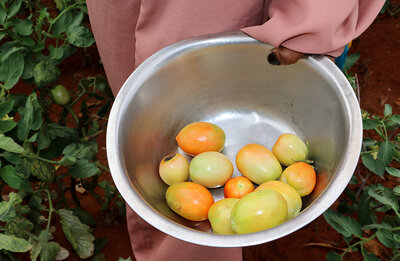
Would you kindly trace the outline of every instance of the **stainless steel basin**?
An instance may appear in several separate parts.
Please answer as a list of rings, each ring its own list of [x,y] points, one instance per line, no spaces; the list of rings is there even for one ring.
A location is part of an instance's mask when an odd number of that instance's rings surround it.
[[[177,43],[163,49],[146,60],[128,79],[117,96],[110,115],[107,134],[107,156],[113,179],[119,191],[129,206],[151,225],[168,234],[182,240],[202,245],[225,247],[246,246],[263,243],[282,237],[299,229],[314,220],[333,204],[348,184],[358,161],[362,138],[362,125],[360,109],[353,91],[343,74],[328,58],[321,56],[310,56],[291,66],[272,66],[265,60],[271,47],[238,32],[194,38]],[[167,187],[158,176],[158,164],[165,155],[179,150],[174,138],[182,127],[194,121],[207,121],[215,123],[224,129],[227,139],[223,152],[234,162],[235,156],[240,147],[251,142],[261,143],[270,149],[280,134],[287,132],[296,134],[309,143],[310,154],[318,174],[317,185],[312,194],[303,199],[303,209],[297,217],[269,230],[243,235],[218,235],[211,232],[208,221],[194,222],[183,219],[168,208],[164,195]],[[211,189],[215,201],[223,197],[223,188]],[[241,175],[235,167],[234,176]]]

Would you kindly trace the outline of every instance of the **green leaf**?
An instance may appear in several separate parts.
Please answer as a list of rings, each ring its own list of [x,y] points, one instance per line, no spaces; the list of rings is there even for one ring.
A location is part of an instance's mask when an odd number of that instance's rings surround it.
[[[359,60],[361,53],[359,52],[356,53],[348,55],[346,59],[345,64],[342,70],[345,72],[346,72]]]
[[[89,232],[91,228],[86,225],[82,224],[78,217],[73,215],[72,211],[64,209],[59,209],[58,213],[61,219],[62,228],[66,237],[71,244],[73,248],[79,256],[81,258],[87,258],[93,255],[94,251],[94,236]]]
[[[392,228],[389,224],[385,223],[376,223],[372,224],[366,225],[362,227],[362,230],[379,229],[390,229]]]
[[[33,246],[30,255],[30,257],[32,261],[36,261],[39,256],[39,255],[47,243],[50,238],[50,236],[47,230],[41,230],[41,231],[38,237],[33,236],[30,238],[30,242]]]
[[[400,178],[400,170],[392,167],[387,167],[385,168],[388,173],[389,174],[395,177],[396,177]]]
[[[9,100],[7,101],[2,101],[0,104],[0,119],[4,118],[6,115],[7,114],[11,112],[13,108],[14,104],[13,100]]]
[[[78,217],[82,223],[89,225],[94,225],[96,224],[96,220],[87,212],[78,207],[79,208],[76,208],[72,209],[74,215]]]
[[[0,25],[4,26],[5,20],[7,16],[7,12],[5,7],[1,2],[0,4]]]
[[[400,185],[397,185],[393,190],[393,192],[396,196],[400,196]]]
[[[44,8],[40,11],[39,16],[36,20],[35,31],[37,32],[41,32],[42,30],[43,24],[45,23],[46,17],[49,21],[49,22],[51,21],[50,16],[47,10],[47,8]]]
[[[400,115],[393,115],[389,117],[388,116],[388,120],[394,122],[396,124],[400,124]]]
[[[372,253],[368,253],[363,246],[361,249],[363,251],[361,251],[364,258],[364,261],[380,261],[380,259],[379,259],[375,256],[376,255]]]
[[[33,22],[29,19],[21,20],[23,19],[16,18],[13,23],[14,27],[14,31],[18,34],[24,36],[28,36],[32,34],[33,30]]]
[[[37,93],[33,93],[28,96],[23,113],[22,119],[19,121],[17,130],[17,134],[20,141],[26,141],[28,137],[30,129],[31,130],[37,130],[41,127],[42,121],[42,116],[41,107],[37,99],[36,94]]]
[[[64,54],[64,49],[61,45],[60,47],[55,47],[51,45],[50,44],[49,49],[50,55],[48,56],[52,59],[57,60],[62,58]]]
[[[131,257],[129,257],[125,259],[121,257],[119,257],[118,261],[132,261]]]
[[[39,133],[35,133],[29,138],[28,138],[26,142],[31,143],[36,142],[36,141],[38,134]]]
[[[363,163],[365,167],[367,167],[369,170],[378,175],[381,177],[383,177],[383,176],[385,169],[383,165],[378,163],[378,161],[374,159],[372,155],[368,154],[362,154],[361,157]]]
[[[32,190],[31,185],[29,181],[18,176],[14,166],[10,165],[6,165],[6,166],[0,169],[0,173],[3,180],[12,188],[27,192],[32,192]]]
[[[385,168],[390,164],[393,158],[394,154],[394,145],[390,142],[386,140],[387,141],[385,141],[381,143],[377,157],[378,164],[379,164]]]
[[[54,23],[53,24],[52,29],[52,33],[56,35],[60,35],[62,33],[67,31],[69,25],[71,24],[72,20],[72,12],[70,11],[68,11],[63,13],[58,17],[56,18]]]
[[[0,130],[1,132],[6,133],[11,130],[15,128],[17,126],[17,122],[15,122],[11,120],[0,120]]]
[[[89,29],[85,26],[76,25],[68,29],[67,36],[67,41],[73,45],[77,47],[81,47],[82,48],[91,46],[95,41],[93,36]]]
[[[92,146],[87,146],[81,143],[73,143],[64,148],[63,153],[66,156],[74,157],[80,159],[85,159],[90,160],[94,158],[96,156],[97,152]]]
[[[9,200],[7,201],[1,201],[0,204],[0,221],[5,222],[6,222],[12,219],[16,216],[16,206],[22,203],[22,199],[19,194],[12,192],[7,196],[9,196]]]
[[[64,138],[74,139],[78,139],[78,135],[77,131],[71,128],[64,126],[59,125],[54,123],[49,123],[51,124],[48,124],[50,138],[53,140],[57,138],[57,137]]]
[[[3,154],[3,156],[6,160],[15,165],[19,163],[20,163],[21,159],[21,157],[17,154],[11,152],[5,151]]]
[[[20,0],[12,0],[10,4],[9,2],[9,7],[7,11],[7,17],[10,18],[17,14],[19,11],[20,10],[22,1]]]
[[[98,186],[104,189],[105,191],[105,199],[106,199],[103,205],[103,209],[106,209],[111,201],[114,197],[117,191],[115,187],[111,186],[109,182],[106,180],[104,180],[100,182],[99,181]]]
[[[16,143],[12,138],[5,136],[2,134],[0,134],[0,149],[4,149],[3,150],[15,153],[23,153],[27,152],[23,149],[23,147]]]
[[[389,248],[393,248],[395,245],[394,234],[390,231],[386,229],[379,229],[376,233],[377,237],[382,244]]]
[[[332,251],[328,253],[326,257],[326,261],[341,261],[342,259],[340,255],[333,251]]]
[[[74,165],[70,167],[68,172],[72,177],[77,178],[87,178],[96,175],[100,173],[100,171],[96,165],[94,163],[90,162],[86,159],[78,159]]]
[[[22,75],[24,68],[24,59],[22,54],[18,52],[16,52],[11,57],[11,55],[4,60],[0,63],[0,81],[4,81],[4,87],[8,90],[12,88],[18,81]]]
[[[324,217],[329,224],[338,232],[347,237],[354,235],[358,237],[362,237],[362,234],[361,225],[356,221],[352,218],[348,216],[343,216],[336,212],[332,210],[328,209],[324,214]]]
[[[22,238],[19,238],[13,235],[0,234],[0,250],[4,249],[13,252],[20,252],[20,253],[29,251],[32,247],[32,246],[29,242]]]
[[[384,116],[387,117],[392,115],[392,108],[390,104],[385,104],[384,109]]]
[[[372,119],[364,119],[362,120],[363,122],[363,129],[365,130],[369,130],[374,129],[380,126],[381,124],[382,123],[378,120]]]
[[[52,261],[56,259],[58,253],[61,248],[59,244],[56,242],[48,242],[48,243],[44,245],[42,250],[40,253],[40,260],[43,261]]]
[[[35,159],[33,159],[30,165],[30,168],[31,174],[40,180],[46,183],[51,183],[55,177],[56,175],[54,165],[53,165],[49,163],[45,162]]]
[[[392,190],[380,184],[376,184],[368,187],[368,194],[375,199],[381,203],[392,208],[393,210],[398,211],[399,211],[399,206],[397,197],[394,195]]]
[[[28,220],[28,219],[23,217],[19,215],[8,221],[5,227],[6,231],[5,233],[9,235],[14,235],[20,238],[25,238],[23,239],[28,240],[30,235],[33,228],[33,223]]]
[[[60,74],[60,70],[57,66],[52,64],[47,61],[42,61],[35,65],[35,66],[33,70],[34,81],[37,86],[42,87],[57,80]]]
[[[28,179],[30,175],[31,171],[30,172],[30,167],[31,163],[29,159],[25,158],[22,158],[15,167],[16,173],[17,175],[23,179]]]
[[[75,157],[65,156],[64,157],[56,163],[59,165],[68,167],[73,165],[75,164],[77,159]]]
[[[105,237],[100,237],[102,238],[97,238],[94,240],[94,244],[95,248],[94,251],[94,255],[96,255],[100,253],[105,246],[109,240],[109,239]]]
[[[51,141],[50,139],[50,135],[48,130],[47,123],[44,123],[40,129],[39,128],[37,142],[38,146],[38,150],[42,150],[48,148],[50,145]]]

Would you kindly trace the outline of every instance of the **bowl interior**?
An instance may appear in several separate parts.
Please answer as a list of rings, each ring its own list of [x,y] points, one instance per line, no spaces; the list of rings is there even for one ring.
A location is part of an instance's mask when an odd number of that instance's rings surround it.
[[[319,65],[314,58],[303,59],[294,65],[286,66],[270,66],[266,59],[270,47],[255,41],[230,44],[209,44],[187,48],[153,61],[154,65],[149,62],[138,69],[138,79],[133,86],[124,86],[125,89],[132,88],[124,93],[124,106],[120,108],[116,139],[119,147],[118,158],[129,181],[132,191],[161,218],[185,228],[211,234],[209,221],[195,222],[185,220],[170,210],[165,201],[165,192],[168,186],[163,183],[158,174],[158,166],[161,159],[168,154],[180,151],[174,138],[184,126],[194,121],[207,121],[219,125],[226,133],[226,146],[222,152],[229,157],[234,165],[236,154],[241,147],[252,142],[259,143],[271,149],[280,134],[290,132],[299,136],[309,144],[310,158],[314,160],[318,176],[317,185],[313,193],[303,199],[303,210],[313,205],[324,192],[336,175],[344,156],[349,146],[349,117],[343,92],[337,85],[337,81]],[[223,198],[223,188],[210,189],[215,200]],[[242,175],[235,167],[234,176]],[[129,79],[125,85],[130,85]],[[348,173],[346,179],[352,176]]]

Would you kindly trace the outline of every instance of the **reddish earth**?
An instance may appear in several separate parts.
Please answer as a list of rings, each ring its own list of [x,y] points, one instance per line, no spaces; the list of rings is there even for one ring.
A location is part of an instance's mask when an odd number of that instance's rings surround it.
[[[396,17],[391,17],[382,14],[373,24],[358,40],[354,41],[350,53],[361,52],[361,58],[351,72],[357,74],[360,87],[361,108],[371,113],[381,115],[385,103],[392,104],[394,114],[400,114],[400,75],[399,71],[400,63],[400,20]],[[244,261],[261,260],[324,260],[327,253],[335,248],[339,249],[345,245],[341,238],[326,222],[323,217],[318,217],[314,222],[295,232],[282,238],[266,244],[244,248]],[[106,260],[116,260],[120,257],[126,258],[130,256],[134,259],[131,249],[125,220],[123,219],[111,225],[106,225],[106,219],[100,212],[99,206],[93,203],[93,198],[85,193],[80,195],[82,207],[90,213],[97,219],[97,223],[94,227],[94,233],[96,237],[106,237],[110,240],[102,251],[106,256]],[[60,83],[74,89],[79,80],[85,77],[104,73],[95,46],[81,55],[76,55],[65,62],[62,71]],[[101,151],[99,158],[106,165],[105,146],[105,135],[101,135],[98,140]],[[56,241],[60,242],[65,248],[70,248],[69,244],[60,233],[56,233]],[[348,255],[348,259],[357,260],[362,260],[361,256],[357,253]],[[72,255],[68,260],[79,260],[76,256]],[[108,173],[104,173],[103,178],[111,179]],[[82,56],[85,60],[85,66],[81,65]],[[366,170],[360,167],[361,172]]]

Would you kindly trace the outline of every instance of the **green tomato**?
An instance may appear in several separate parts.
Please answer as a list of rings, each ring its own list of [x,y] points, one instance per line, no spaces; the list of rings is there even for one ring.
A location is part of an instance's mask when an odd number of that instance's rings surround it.
[[[214,188],[219,187],[225,184],[231,177],[233,173],[233,165],[227,157],[221,153],[213,151],[207,151],[199,154],[192,159],[189,168],[190,177],[192,181],[202,185],[208,188]]]
[[[171,185],[178,182],[183,182],[188,180],[189,174],[189,163],[185,157],[178,153],[174,153],[176,154],[168,155],[162,159],[159,165],[159,173],[161,178],[166,184]]]
[[[61,85],[56,85],[51,91],[52,99],[53,97],[54,102],[60,105],[65,105],[69,103],[71,99],[70,95],[65,87]]]
[[[308,153],[308,149],[305,143],[298,136],[289,133],[285,133],[280,136],[277,140],[272,149],[273,153],[282,165],[288,166],[296,162],[303,161],[307,159]]]
[[[218,201],[213,204],[210,208],[208,212],[208,218],[211,224],[214,233],[219,234],[235,234],[230,224],[230,218],[232,209],[234,206],[239,200],[238,198],[226,198]]]
[[[230,221],[232,228],[232,230],[239,234],[244,234],[256,232],[268,229],[277,226],[286,220],[288,211],[287,208],[287,203],[283,196],[277,191],[269,189],[254,191],[241,198],[234,206],[231,213]]]

